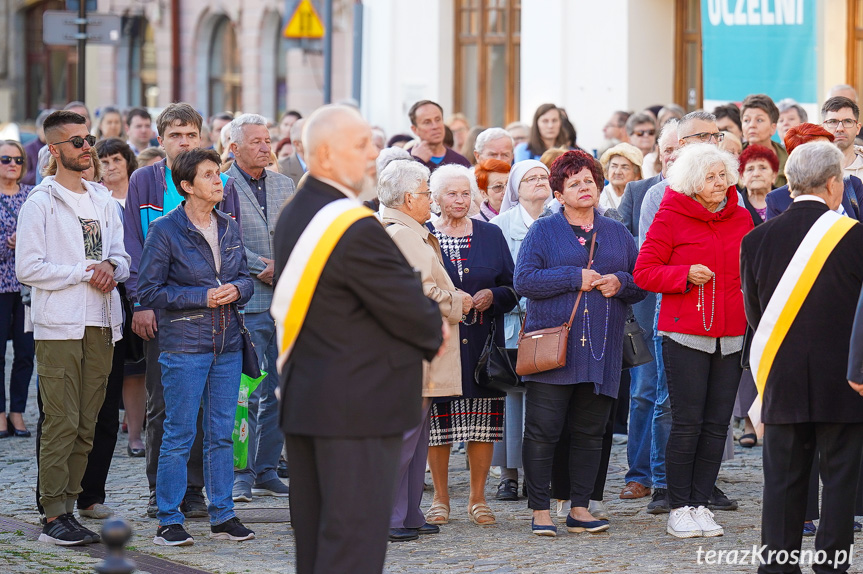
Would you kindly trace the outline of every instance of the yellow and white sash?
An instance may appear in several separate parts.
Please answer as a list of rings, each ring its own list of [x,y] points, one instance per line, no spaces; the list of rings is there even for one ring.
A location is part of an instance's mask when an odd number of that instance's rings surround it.
[[[761,425],[761,412],[767,379],[778,351],[828,257],[841,239],[856,224],[855,220],[827,210],[814,224],[807,233],[782,276],[763,314],[753,337],[750,353],[750,366],[758,395],[747,413],[756,429]]]
[[[276,321],[279,350],[277,365],[280,373],[289,356],[304,322],[321,274],[333,250],[349,227],[357,221],[365,217],[374,217],[374,212],[353,199],[345,198],[329,203],[314,216],[300,236],[275,287],[270,312]]]

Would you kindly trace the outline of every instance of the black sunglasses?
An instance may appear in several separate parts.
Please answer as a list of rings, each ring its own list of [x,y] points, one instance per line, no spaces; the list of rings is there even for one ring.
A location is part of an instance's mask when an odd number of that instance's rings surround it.
[[[0,156],[0,161],[3,165],[7,165],[13,162],[19,166],[24,164],[24,158],[20,156],[14,156],[16,157],[8,156]]]
[[[57,145],[65,143],[71,143],[74,147],[79,149],[83,147],[85,140],[90,147],[94,146],[96,142],[96,137],[92,135],[90,135],[83,137],[79,136],[75,136],[67,140],[56,142],[49,145]]]

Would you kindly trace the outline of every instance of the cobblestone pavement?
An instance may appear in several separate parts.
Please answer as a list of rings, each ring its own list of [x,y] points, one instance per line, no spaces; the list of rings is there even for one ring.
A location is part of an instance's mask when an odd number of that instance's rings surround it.
[[[611,517],[611,532],[599,534],[568,534],[563,527],[557,539],[530,535],[530,513],[523,498],[520,502],[500,502],[493,499],[497,480],[491,477],[486,491],[498,524],[484,527],[472,524],[467,517],[468,475],[463,454],[451,456],[451,521],[438,535],[421,537],[418,541],[390,544],[385,571],[395,574],[439,572],[457,573],[494,572],[674,573],[755,572],[755,565],[698,565],[697,550],[745,550],[760,542],[761,482],[761,448],[748,449],[736,448],[736,458],[723,464],[718,486],[741,503],[738,512],[717,512],[716,520],[725,527],[725,536],[719,538],[679,540],[665,534],[666,515],[654,516],[644,513],[647,499],[625,501],[618,499],[626,467],[626,446],[614,446],[605,495]],[[152,544],[158,521],[144,517],[147,495],[143,458],[128,458],[125,452],[127,435],[120,435],[107,486],[108,504],[130,522],[135,532],[129,548],[209,572],[220,573],[287,573],[295,571],[294,541],[289,522],[248,524],[256,531],[258,539],[240,544],[209,540],[207,522],[186,523],[196,542],[193,547],[167,548]],[[39,523],[34,503],[35,467],[35,439],[6,438],[0,441],[0,500],[2,516],[34,524]],[[26,532],[0,528],[0,573],[90,572],[97,560],[80,551],[65,549],[37,542]],[[246,507],[288,514],[287,499],[257,497],[250,503],[238,503],[237,509]],[[32,431],[36,426],[34,383],[26,419]],[[99,529],[99,521],[81,519],[88,528]],[[431,491],[425,492],[424,507],[431,505]],[[812,548],[813,538],[804,539],[804,549]]]

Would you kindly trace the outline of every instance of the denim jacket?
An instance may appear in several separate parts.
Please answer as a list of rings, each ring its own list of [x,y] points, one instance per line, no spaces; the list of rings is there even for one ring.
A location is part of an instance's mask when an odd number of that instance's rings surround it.
[[[183,204],[151,224],[144,245],[139,269],[138,298],[143,306],[160,310],[158,322],[160,348],[162,352],[218,353],[242,350],[238,306],[245,304],[253,295],[253,283],[248,270],[246,257],[237,222],[221,211],[214,210],[217,222],[221,262],[220,271],[216,273],[212,250],[203,235],[191,222],[185,212],[185,201]],[[207,307],[207,290],[228,283],[235,284],[241,297],[233,304],[212,309]]]

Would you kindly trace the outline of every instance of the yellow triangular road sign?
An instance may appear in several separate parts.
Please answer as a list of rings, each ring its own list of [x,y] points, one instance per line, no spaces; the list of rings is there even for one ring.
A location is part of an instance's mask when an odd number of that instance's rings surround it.
[[[301,0],[283,32],[286,38],[323,38],[325,31],[321,21],[310,0]]]

